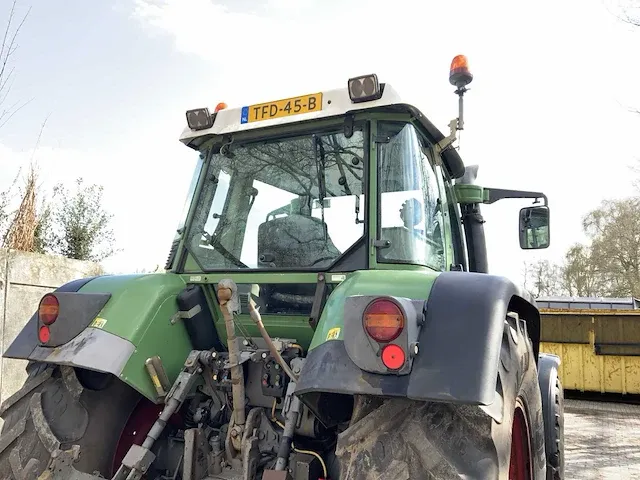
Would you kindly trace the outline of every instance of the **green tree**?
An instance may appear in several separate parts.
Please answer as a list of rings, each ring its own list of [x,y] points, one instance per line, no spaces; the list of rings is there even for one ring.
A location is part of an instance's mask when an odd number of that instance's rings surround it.
[[[82,178],[78,178],[75,183],[77,188],[74,193],[69,192],[61,183],[54,187],[54,201],[44,207],[40,218],[39,227],[36,232],[36,241],[42,253],[55,253],[72,259],[93,261],[98,262],[113,255],[116,251],[114,247],[115,241],[111,225],[112,215],[103,208],[102,204],[103,186],[94,185],[85,185]]]

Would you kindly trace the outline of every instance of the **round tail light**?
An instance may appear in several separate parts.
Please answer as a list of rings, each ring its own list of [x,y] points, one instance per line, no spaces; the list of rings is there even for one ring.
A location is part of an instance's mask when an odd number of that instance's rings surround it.
[[[383,364],[390,370],[398,370],[404,365],[406,357],[405,353],[401,347],[395,344],[391,344],[384,347],[381,355]]]
[[[51,294],[46,294],[42,299],[40,303],[38,312],[39,318],[42,323],[46,325],[50,325],[54,323],[58,317],[59,311],[59,304],[58,300],[55,296]]]
[[[363,319],[365,329],[368,335],[378,342],[389,342],[397,338],[403,330],[405,322],[404,315],[398,306],[392,301],[385,299],[378,299],[370,303],[365,310]]]
[[[41,343],[46,343],[49,341],[50,337],[50,330],[48,326],[44,325],[42,326],[41,326],[38,332],[38,336]]]

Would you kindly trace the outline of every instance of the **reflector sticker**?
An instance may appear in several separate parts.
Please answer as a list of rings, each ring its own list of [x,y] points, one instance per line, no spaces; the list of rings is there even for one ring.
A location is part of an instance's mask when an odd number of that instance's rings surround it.
[[[345,280],[346,280],[346,275],[342,274],[335,274],[331,276],[331,281],[334,282],[341,282]]]
[[[106,325],[107,321],[108,320],[98,317],[89,325],[92,327],[102,329]]]
[[[334,340],[338,339],[341,330],[339,327],[335,327],[335,328],[330,329],[327,335],[326,340]]]
[[[162,386],[157,375],[155,374],[153,375],[151,375],[152,382],[156,388],[157,389],[162,390]]]

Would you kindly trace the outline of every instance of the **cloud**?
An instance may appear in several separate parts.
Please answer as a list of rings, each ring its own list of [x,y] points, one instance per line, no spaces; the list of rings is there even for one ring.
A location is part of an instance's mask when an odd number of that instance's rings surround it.
[[[262,100],[265,95],[290,94],[294,88],[315,90],[344,84],[349,77],[373,71],[387,77],[396,69],[415,83],[416,73],[432,69],[439,72],[437,82],[446,87],[446,70],[457,41],[451,39],[445,48],[431,49],[426,42],[433,35],[423,21],[452,8],[399,0],[395,1],[392,9],[387,1],[349,2],[308,0],[304,1],[274,0],[264,3],[242,1],[214,2],[203,0],[135,0],[133,15],[149,32],[162,33],[169,37],[178,51],[201,59],[211,65],[213,85],[224,86],[224,94],[234,97],[225,101],[250,102]],[[432,74],[419,79],[415,91],[424,88]],[[233,91],[229,91],[229,82],[233,82]]]

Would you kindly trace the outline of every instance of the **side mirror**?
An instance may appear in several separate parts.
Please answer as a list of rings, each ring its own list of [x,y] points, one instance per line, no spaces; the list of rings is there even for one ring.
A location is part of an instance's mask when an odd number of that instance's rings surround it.
[[[519,220],[519,239],[521,249],[543,249],[549,247],[550,243],[550,225],[549,208],[546,206],[533,206],[520,209]]]

